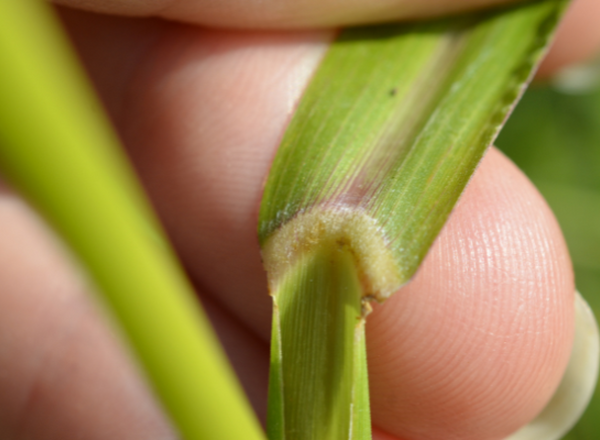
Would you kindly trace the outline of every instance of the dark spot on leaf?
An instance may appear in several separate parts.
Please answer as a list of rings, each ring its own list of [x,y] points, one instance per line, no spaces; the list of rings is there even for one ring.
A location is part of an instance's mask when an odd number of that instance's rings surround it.
[[[392,88],[389,92],[389,95],[393,97],[394,96],[396,95],[397,91],[397,89],[396,88]]]

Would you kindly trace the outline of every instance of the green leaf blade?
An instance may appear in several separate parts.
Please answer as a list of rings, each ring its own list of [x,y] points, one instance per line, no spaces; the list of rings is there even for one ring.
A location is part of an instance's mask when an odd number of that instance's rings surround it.
[[[493,140],[525,86],[548,43],[551,33],[567,2],[562,0],[548,0],[434,23],[393,25],[346,30],[332,47],[310,85],[284,138],[267,183],[260,214],[259,235],[263,244],[275,230],[299,213],[320,205],[358,208],[379,221],[398,261],[404,283],[412,276],[446,219],[484,152]]]
[[[332,46],[307,89],[285,135],[266,184],[259,219],[259,237],[275,308],[273,332],[269,424],[276,433],[271,440],[337,439],[369,439],[371,435],[364,342],[364,329],[346,327],[345,334],[333,324],[341,306],[329,302],[338,293],[325,280],[346,264],[338,259],[333,266],[323,259],[322,252],[331,252],[342,244],[351,256],[361,298],[360,326],[364,325],[369,299],[384,300],[414,275],[478,164],[518,99],[547,47],[554,28],[568,2],[564,0],[546,0],[429,23],[401,24],[345,30]],[[330,383],[332,367],[311,369],[315,362],[338,362],[343,356],[327,346],[334,340],[350,349],[354,374],[338,374],[347,390],[341,391]],[[329,326],[315,318],[326,310],[331,316]],[[341,392],[351,397],[338,399],[333,406],[340,413],[326,417]]]
[[[536,2],[526,7],[509,10],[499,19],[488,18],[476,25],[469,37],[470,41],[457,61],[456,68],[448,77],[443,96],[437,103],[436,110],[427,122],[403,163],[396,166],[380,194],[376,194],[368,210],[376,212],[374,216],[385,222],[387,235],[392,238],[392,247],[402,265],[406,279],[413,275],[449,214],[485,150],[493,141],[525,85],[547,42],[541,35],[547,33],[548,23],[555,23],[561,10],[554,2]]]

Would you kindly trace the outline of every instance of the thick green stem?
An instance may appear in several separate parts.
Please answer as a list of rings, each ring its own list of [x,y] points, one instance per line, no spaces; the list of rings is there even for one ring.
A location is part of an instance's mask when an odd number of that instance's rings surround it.
[[[82,74],[45,2],[32,0],[10,0],[0,2],[0,172],[38,209],[61,236],[85,269],[122,327],[150,382],[183,439],[190,440],[264,439],[263,434],[185,277],[166,241],[122,153],[118,142]]]

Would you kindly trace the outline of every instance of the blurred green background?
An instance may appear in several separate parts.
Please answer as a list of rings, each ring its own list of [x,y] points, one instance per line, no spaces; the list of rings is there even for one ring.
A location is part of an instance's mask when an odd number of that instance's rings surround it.
[[[574,265],[577,287],[593,309],[598,321],[600,317],[600,62],[565,73],[552,84],[534,85],[527,91],[498,138],[496,145],[516,163],[529,177],[542,193],[553,210],[564,232]],[[600,387],[597,386],[591,403],[580,421],[562,440],[598,440],[600,436]]]

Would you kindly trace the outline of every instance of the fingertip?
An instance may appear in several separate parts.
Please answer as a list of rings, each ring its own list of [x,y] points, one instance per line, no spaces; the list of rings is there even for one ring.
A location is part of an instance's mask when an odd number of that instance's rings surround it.
[[[436,0],[417,1],[411,0],[225,0],[218,1],[198,0],[128,0],[124,1],[88,0],[53,0],[58,4],[94,12],[143,17],[154,16],[189,23],[213,27],[245,29],[308,29],[325,28],[399,20],[410,20],[434,17],[514,2],[518,0],[462,0],[458,1]]]
[[[566,247],[550,211],[526,178],[504,157],[493,149],[484,161],[414,282],[374,313],[368,324],[373,420],[382,430],[399,439],[498,439],[536,415],[552,392],[567,361],[572,328],[573,280]],[[183,27],[164,39],[150,61],[142,66],[130,92],[126,118],[122,122],[123,134],[143,179],[188,268],[200,285],[262,336],[268,337],[270,302],[268,298],[256,240],[256,211],[262,191],[262,183],[291,110],[332,33],[294,33],[281,39],[270,33],[242,34]]]
[[[558,384],[568,360],[573,329],[573,278],[567,250],[555,220],[539,194],[515,166],[493,149],[483,161],[447,225],[434,245],[414,280],[374,312],[367,327],[373,421],[380,428],[403,439],[501,439],[534,417],[543,407]]]
[[[172,19],[189,21],[191,16],[192,21],[209,26],[245,29],[276,29],[280,30],[299,29],[321,29],[345,26],[352,26],[385,22],[431,18],[510,3],[519,0],[461,0],[457,1],[437,0],[416,1],[412,0],[299,0],[287,1],[273,0],[251,1],[230,0],[218,2],[174,2],[160,12],[161,16]]]
[[[111,327],[107,326],[105,316],[92,298],[86,280],[69,258],[69,254],[27,204],[14,194],[3,189],[0,184],[0,389],[0,437],[38,439],[83,438],[89,439],[118,438],[172,439],[176,436],[163,415],[147,386],[138,376],[138,370]]]
[[[126,0],[122,1],[118,0],[51,0],[56,4],[86,11],[98,13],[141,17],[155,15],[160,11],[169,7],[175,1],[171,0]]]
[[[600,19],[600,3],[596,0],[579,0],[573,1],[558,29],[555,41],[539,69],[537,74],[538,78],[546,78],[570,65],[582,63],[589,61],[600,52],[600,28],[597,24]]]
[[[270,326],[271,303],[267,293],[265,274],[261,264],[256,227],[264,180],[284,129],[305,85],[332,37],[332,32],[256,33],[205,30],[183,26],[166,37],[135,81],[123,133],[128,150],[180,255],[196,282],[268,338]]]

